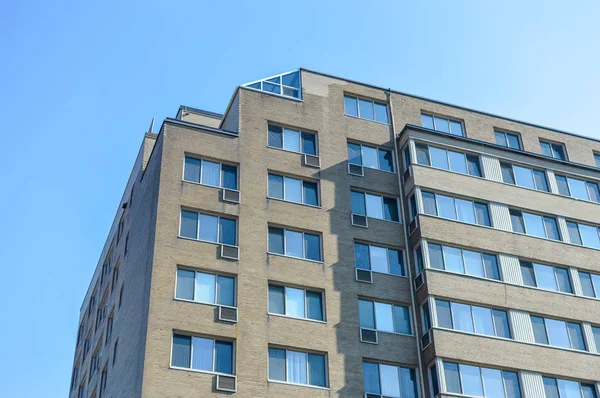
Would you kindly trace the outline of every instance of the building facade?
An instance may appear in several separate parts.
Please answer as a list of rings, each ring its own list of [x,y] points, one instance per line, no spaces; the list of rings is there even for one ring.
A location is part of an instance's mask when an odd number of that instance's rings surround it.
[[[549,398],[600,397],[600,141],[302,69],[237,87],[223,115],[185,107],[163,122],[158,134],[146,134],[82,307],[70,391],[70,397],[206,397],[228,395],[248,397],[418,397],[451,396]]]

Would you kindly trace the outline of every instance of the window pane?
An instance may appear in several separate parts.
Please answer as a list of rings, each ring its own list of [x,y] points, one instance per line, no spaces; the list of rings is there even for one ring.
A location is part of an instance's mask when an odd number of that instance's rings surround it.
[[[572,178],[568,178],[568,183],[570,192],[572,197],[578,199],[589,200],[588,194],[585,182],[581,180]]]
[[[582,329],[580,324],[574,323],[567,323],[567,328],[571,343],[571,348],[578,350],[586,351],[586,346],[584,341]]]
[[[214,341],[211,339],[196,337],[192,337],[192,368],[194,369],[208,371],[213,371],[213,347]]]
[[[583,384],[581,385],[582,397],[585,398],[596,398],[596,389],[594,385],[588,384]]]
[[[417,398],[418,396],[416,373],[414,369],[400,368],[401,390],[402,388],[401,398]]]
[[[467,274],[470,275],[482,277],[485,277],[482,257],[481,253],[465,250],[463,252],[466,271]]]
[[[409,311],[409,307],[398,306],[394,306],[395,330],[397,333],[410,334],[412,333],[411,329],[411,325]]]
[[[365,100],[359,98],[358,100],[359,108],[359,117],[361,118],[370,120],[374,120],[373,106],[373,102]]]
[[[567,220],[567,228],[569,232],[570,242],[576,244],[581,245],[582,243],[581,238],[579,232],[578,224],[573,222],[568,222]]]
[[[359,192],[351,191],[351,206],[352,214],[365,215],[366,215],[366,210],[364,194]]]
[[[191,337],[187,336],[177,335],[173,335],[172,362],[171,361],[172,366],[186,368],[190,368],[191,342]]]
[[[458,368],[458,364],[446,362],[443,362],[446,385],[447,392],[461,394],[461,386],[459,373]]]
[[[544,156],[547,156],[552,157],[552,150],[550,144],[546,142],[540,142],[541,151]]]
[[[357,117],[358,115],[357,101],[356,98],[352,97],[344,96],[344,102],[345,114],[348,115]]]
[[[300,79],[299,72],[294,72],[282,76],[282,84],[288,86],[298,88],[300,88]]]
[[[596,346],[596,347],[598,351],[598,347],[600,347],[600,327],[592,327],[592,332]]]
[[[303,318],[305,317],[305,295],[304,290],[288,287],[285,288],[286,308],[286,315],[291,316]]]
[[[550,290],[557,291],[558,289],[555,276],[553,267],[534,263],[533,265],[536,279],[537,283],[537,287]]]
[[[302,145],[302,151],[303,153],[316,156],[317,155],[316,134],[315,134],[304,132],[301,133]]]
[[[222,177],[223,181],[222,184],[224,188],[230,189],[237,190],[237,167],[235,166],[222,164]]]
[[[561,398],[580,398],[581,396],[579,383],[574,381],[558,379],[558,385]]]
[[[558,230],[558,226],[555,218],[545,216],[543,219],[544,224],[547,238],[554,240],[561,240],[560,235]]]
[[[388,118],[387,107],[385,104],[381,104],[376,102],[374,104],[375,116],[375,120],[384,123],[388,123]]]
[[[444,263],[442,251],[442,247],[439,245],[433,244],[429,244],[428,247],[429,250],[430,264],[431,267],[437,269],[444,269]]]
[[[375,148],[370,147],[366,146],[362,146],[362,158],[363,166],[369,168],[378,169],[378,150]]]
[[[269,380],[286,381],[286,354],[285,350],[281,349],[269,348]]]
[[[365,195],[367,212],[367,216],[372,218],[383,219],[383,211],[382,196],[374,195],[366,193]]]
[[[269,285],[269,306],[268,311],[271,313],[281,314],[285,314],[285,289],[283,286]]]
[[[451,307],[452,312],[454,329],[469,332],[473,332],[473,322],[471,312],[471,308],[469,305],[452,302]]]
[[[536,287],[536,283],[533,265],[531,262],[520,261],[520,266],[523,282],[525,286],[529,286]]]
[[[325,387],[326,386],[325,369],[325,359],[324,355],[312,354],[309,353],[308,356],[309,380],[310,385]]]
[[[195,301],[206,303],[215,303],[215,282],[216,278],[214,274],[209,274],[197,272],[195,279],[195,286],[196,292],[195,297]]]
[[[372,301],[359,300],[359,315],[360,327],[362,328],[375,329],[375,320],[374,305]]]
[[[283,177],[278,175],[270,174],[268,176],[268,196],[273,198],[282,199],[284,198],[283,193]]]
[[[481,307],[473,306],[472,308],[475,327],[475,332],[481,334],[492,336],[495,336],[494,326],[491,309]]]
[[[600,275],[594,274],[591,275],[591,276],[594,289],[596,293],[596,297],[599,298],[600,298]]]
[[[369,254],[369,246],[364,244],[356,243],[354,245],[355,264],[356,268],[365,269],[370,269]]]
[[[556,180],[558,188],[560,194],[566,196],[570,196],[569,186],[567,182],[567,178],[563,176],[559,175],[555,175]]]
[[[383,197],[384,215],[385,220],[399,222],[399,215],[397,201],[395,198]]]
[[[284,230],[280,228],[273,227],[269,227],[268,230],[268,251],[272,253],[280,254],[284,254]]]
[[[446,301],[435,299],[436,306],[436,310],[438,319],[438,324],[440,327],[452,329],[453,327],[451,310],[450,309],[450,303]]]
[[[307,317],[311,319],[323,321],[323,314],[322,295],[320,292],[308,291],[307,290],[306,295]]]
[[[501,163],[501,170],[502,174],[503,182],[510,184],[515,184],[514,173],[513,175],[512,165],[505,163]]]
[[[305,181],[304,180],[303,185],[304,203],[307,204],[317,206],[319,205],[318,200],[318,192],[317,183],[313,182]]]
[[[546,236],[542,216],[537,215],[523,212],[522,214],[526,229],[526,233],[533,236],[545,238]]]
[[[566,348],[570,348],[570,344],[567,330],[565,322],[557,320],[551,319],[545,319],[546,328],[550,345],[560,347]]]
[[[192,158],[189,157],[185,157],[184,180],[194,182],[200,182],[200,166],[201,160]]]
[[[356,144],[350,143],[347,144],[348,152],[348,160],[350,164],[362,165],[361,156],[361,146]]]
[[[516,182],[517,185],[533,189],[535,189],[535,186],[531,169],[515,165],[513,165],[513,170]]]
[[[380,150],[382,149],[378,150],[379,158],[379,166],[380,170],[391,172],[393,172],[394,168],[393,167],[393,159],[392,152],[387,150]]]
[[[462,123],[450,120],[450,125],[451,133],[455,135],[462,136],[464,135],[462,125]]]
[[[417,144],[416,146],[417,156],[417,163],[423,165],[430,165],[428,147],[424,145]]]
[[[396,275],[405,276],[403,261],[402,255],[400,251],[394,250],[389,248],[387,252],[388,253],[389,273]]]
[[[455,201],[456,203],[456,207],[458,215],[458,220],[465,222],[475,224],[475,215],[474,211],[473,202],[457,198]]]
[[[572,289],[568,270],[563,268],[554,268],[554,269],[556,276],[559,291],[567,293],[572,293]]]
[[[424,209],[424,213],[427,214],[433,215],[437,215],[437,211],[436,207],[435,196],[433,193],[426,192],[422,192],[422,197]]]
[[[432,116],[422,114],[421,117],[422,123],[422,127],[428,128],[429,129],[434,129],[433,118]]]
[[[442,169],[447,170],[449,169],[449,165],[446,150],[430,146],[429,148],[429,152],[431,160],[431,166]]]
[[[321,261],[321,253],[320,240],[320,236],[306,233],[304,236],[306,254],[305,258],[316,261]]]
[[[229,245],[236,245],[236,220],[229,219],[225,218],[219,218],[220,226],[220,237],[219,242]]]
[[[296,152],[300,152],[300,141],[301,135],[299,131],[285,128],[283,130],[283,148],[287,150]]]
[[[380,372],[381,388],[381,392],[383,396],[392,397],[400,397],[400,388],[398,374],[398,368],[395,366],[380,364]]]
[[[584,246],[589,247],[596,248],[600,248],[600,240],[597,229],[598,228],[582,224],[579,224],[579,229]]]
[[[450,132],[449,127],[448,120],[434,116],[435,130],[443,132],[448,133]]]
[[[543,377],[544,388],[545,392],[545,397],[548,398],[560,398],[556,381],[556,379],[547,377]]]
[[[392,309],[392,305],[390,304],[375,302],[375,312],[376,326],[377,330],[387,332],[394,332],[394,321]]]
[[[436,198],[438,209],[438,216],[442,217],[456,220],[456,211],[454,202],[454,198],[438,194],[437,193]]]
[[[500,370],[485,368],[481,368],[484,386],[486,394],[486,398],[505,398],[504,391],[504,387],[502,377],[502,373]]]
[[[505,133],[501,132],[495,132],[495,142],[498,146],[499,145],[506,147],[508,146]]]
[[[521,398],[520,386],[518,376],[516,372],[503,371],[503,375],[505,384],[506,394],[506,398]]]
[[[488,254],[483,254],[484,264],[486,277],[491,279],[500,280],[500,275],[498,266],[497,261],[497,256]]]
[[[448,154],[450,165],[450,170],[461,173],[467,174],[466,162],[466,158],[465,154],[457,152],[451,151],[449,149]]]
[[[197,233],[198,213],[186,211],[181,210],[181,215],[180,236],[185,237],[196,239],[197,237]]]
[[[497,337],[511,338],[510,328],[509,326],[508,319],[506,311],[498,310],[493,310],[492,313],[493,318],[495,327],[495,332]]]
[[[193,271],[178,269],[177,272],[177,280],[176,297],[181,299],[194,300],[194,278],[195,276]]]
[[[303,258],[303,233],[289,230],[284,230],[285,242],[285,254],[288,256],[298,257]]]
[[[561,145],[556,144],[552,144],[552,149],[554,158],[562,160],[566,160],[566,157],[563,146]]]
[[[363,368],[364,386],[366,394],[367,393],[379,395],[380,394],[379,375],[379,365],[377,364],[367,362],[363,362]]]
[[[547,192],[549,192],[549,189],[545,172],[543,171],[537,170],[533,170],[534,177],[535,181],[536,189]]]
[[[475,208],[476,222],[478,225],[491,226],[491,223],[487,204],[475,202],[474,206]]]
[[[461,249],[445,246],[443,248],[443,252],[445,264],[445,269],[452,272],[464,273],[464,269],[462,253]]]
[[[284,177],[284,194],[285,200],[298,203],[302,202],[302,180],[286,177]]]
[[[235,302],[234,295],[235,297],[235,279],[230,277],[218,276],[217,281],[218,288],[218,292],[217,303],[221,305],[234,306]]]
[[[471,155],[467,155],[468,174],[474,176],[482,177],[482,174],[479,159],[477,156]]]
[[[228,374],[233,374],[233,345],[231,342],[215,341],[215,372],[223,373]]]
[[[517,135],[510,134],[506,134],[507,139],[508,143],[508,147],[515,149],[521,149],[519,139]]]
[[[306,353],[293,351],[287,351],[287,381],[293,383],[303,384],[307,384],[307,357]]]
[[[220,165],[221,164],[204,160],[202,161],[201,176],[201,180],[202,184],[219,187],[220,185]]]
[[[589,273],[579,272],[579,276],[581,283],[583,295],[589,297],[595,297],[593,285],[591,276]]]
[[[218,217],[204,214],[199,214],[200,230],[199,239],[212,242],[217,242],[218,222]]]
[[[590,200],[596,202],[600,202],[600,190],[597,183],[587,182],[586,184],[589,192]]]
[[[460,370],[460,374],[462,382],[463,388],[463,394],[467,395],[476,396],[483,396],[483,390],[481,382],[481,376],[479,367],[461,364],[459,366]]]

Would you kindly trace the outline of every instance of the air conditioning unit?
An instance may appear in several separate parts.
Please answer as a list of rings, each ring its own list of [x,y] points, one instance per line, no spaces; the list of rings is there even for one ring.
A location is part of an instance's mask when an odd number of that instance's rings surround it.
[[[303,164],[306,166],[318,168],[322,167],[321,166],[320,162],[320,158],[321,157],[312,155],[306,154],[304,154],[303,159]]]
[[[422,272],[414,278],[415,291],[416,290],[417,290],[423,285],[424,281],[424,273]]]
[[[364,170],[363,166],[359,165],[351,164],[349,162],[348,167],[348,173],[352,175],[360,176],[364,176]]]
[[[222,200],[225,202],[229,202],[239,204],[240,202],[240,191],[237,190],[227,189],[224,188],[222,191]]]
[[[372,278],[372,271],[370,270],[355,268],[355,276],[357,281],[360,282],[369,283],[373,283]]]
[[[403,182],[406,183],[409,179],[411,175],[411,170],[412,169],[408,168],[404,171],[403,176]]]
[[[411,234],[414,233],[417,228],[417,219],[416,217],[410,222],[409,227],[409,235],[413,235]]]
[[[422,350],[423,350],[432,342],[431,330],[430,330],[421,336],[421,340]]]
[[[365,343],[374,344],[378,344],[378,338],[377,331],[372,329],[368,329],[362,328],[360,330],[360,341]]]
[[[220,254],[221,258],[233,260],[239,260],[239,247],[237,246],[222,244],[221,247],[221,252]]]
[[[237,323],[238,321],[238,312],[237,308],[228,306],[219,306],[218,316],[218,320],[226,322]]]
[[[216,374],[216,390],[220,391],[229,392],[236,392],[236,376],[232,375],[224,375]]]
[[[367,228],[368,227],[368,223],[367,216],[363,215],[356,214],[352,214],[351,217],[352,225],[360,227]]]

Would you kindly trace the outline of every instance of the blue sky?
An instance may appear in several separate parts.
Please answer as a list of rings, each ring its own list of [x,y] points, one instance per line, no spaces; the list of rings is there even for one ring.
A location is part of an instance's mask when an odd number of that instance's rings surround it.
[[[526,1],[481,2],[455,1],[326,2],[322,1],[283,2],[183,1],[36,1],[3,3],[0,7],[0,110],[3,140],[0,146],[0,179],[2,183],[0,237],[0,312],[4,327],[0,327],[0,395],[10,397],[67,397],[80,306],[144,132],[152,118],[173,117],[180,103],[222,113],[236,85],[302,66],[320,71],[599,138],[600,46],[600,2]]]

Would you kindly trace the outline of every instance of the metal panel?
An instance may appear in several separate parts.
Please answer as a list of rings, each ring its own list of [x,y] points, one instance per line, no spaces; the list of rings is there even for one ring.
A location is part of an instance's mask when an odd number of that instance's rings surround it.
[[[549,183],[549,187],[551,192],[557,194],[559,193],[558,188],[556,181],[555,175],[553,170],[546,170],[547,178]]]
[[[586,322],[582,323],[584,335],[584,337],[586,341],[586,346],[588,347],[588,351],[592,352],[593,353],[600,353],[599,349],[600,347],[596,347],[595,339],[593,334],[592,327],[590,323]]]
[[[532,326],[530,316],[528,313],[511,309],[508,311],[509,315],[514,338],[518,341],[530,343],[535,343],[535,340]]]
[[[423,239],[422,238],[420,248],[421,246],[423,261],[423,265],[424,269],[429,268],[430,268],[430,260],[429,255],[428,244],[426,240]]]
[[[499,254],[499,260],[502,276],[502,280],[507,283],[518,285],[523,285],[523,281],[521,272],[519,259],[517,257],[505,254]]]
[[[507,205],[498,203],[490,202],[489,206],[491,214],[492,224],[493,227],[504,231],[512,231],[512,227],[511,223],[509,210]]]
[[[438,326],[437,316],[437,312],[435,303],[435,299],[434,297],[430,297],[427,304],[429,307],[430,319],[431,327],[433,328]]]
[[[411,139],[409,140],[409,144],[410,158],[411,164],[417,164],[416,147],[415,143],[413,139]]]
[[[520,374],[523,398],[541,398],[545,397],[545,393],[543,383],[542,375],[539,373],[527,371],[520,371],[519,374]]]
[[[578,271],[576,268],[570,266],[569,271],[570,277],[573,287],[574,294],[578,296],[583,296],[583,293]]]
[[[481,159],[485,178],[493,181],[502,182],[502,177],[499,159],[485,155],[481,155]]]
[[[417,211],[418,214],[424,214],[424,207],[422,198],[421,191],[420,187],[415,187],[414,189],[414,193],[416,201]]]
[[[570,241],[570,237],[568,231],[566,221],[564,218],[559,216],[558,218],[557,216],[558,222],[558,224],[561,236],[563,241],[567,243],[571,243]]]

